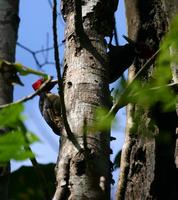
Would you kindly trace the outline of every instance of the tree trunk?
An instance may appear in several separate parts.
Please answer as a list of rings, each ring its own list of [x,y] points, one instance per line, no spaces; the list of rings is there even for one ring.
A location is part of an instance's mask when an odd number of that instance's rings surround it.
[[[178,184],[178,172],[176,168],[174,156],[176,139],[176,134],[177,119],[176,112],[164,113],[160,112],[159,106],[154,108],[154,112],[136,105],[129,105],[127,108],[127,121],[126,136],[121,159],[121,168],[117,194],[117,200],[123,200],[134,199],[138,200],[140,199],[144,200],[149,199],[167,199],[171,200],[178,199],[178,194],[177,190]],[[128,29],[128,33],[130,38],[138,42],[143,42],[149,45],[155,51],[159,48],[159,44],[166,31],[168,31],[170,20],[172,17],[173,10],[176,10],[175,1],[168,1],[152,0],[148,1],[134,0],[133,1],[125,0]],[[146,60],[136,59],[133,65],[129,70],[129,79],[131,80]],[[140,79],[145,83],[151,76],[154,65],[152,65]],[[165,142],[161,140],[163,137],[168,138]],[[154,126],[153,117],[157,123]]]
[[[15,60],[15,51],[17,36],[18,26],[19,22],[18,13],[18,7],[19,1],[17,0],[0,0],[0,60],[6,60],[12,62],[16,61]],[[11,70],[9,69],[5,72],[1,70],[0,71],[0,105],[5,104],[12,102],[13,98],[13,88],[12,84],[8,84],[10,83],[11,74]],[[10,170],[10,163],[7,163],[7,164],[0,167],[0,199],[3,200],[7,200],[8,198],[8,182]],[[6,131],[1,129],[0,134],[2,134]]]
[[[65,53],[63,78],[64,96],[68,122],[72,131],[82,148],[79,152],[70,141],[66,137],[65,129],[63,131],[60,140],[60,148],[59,157],[56,169],[57,187],[56,192],[53,199],[58,200],[73,199],[82,200],[90,199],[94,200],[105,199],[110,199],[110,184],[111,178],[109,154],[110,150],[110,132],[105,132],[97,131],[90,128],[96,120],[95,115],[96,108],[102,107],[108,107],[110,97],[108,79],[108,70],[107,65],[104,65],[93,55],[87,45],[85,48],[77,44],[77,38],[75,34],[74,21],[74,6],[72,0],[63,0],[61,3],[61,7],[64,18],[66,22],[65,35]],[[102,58],[106,61],[106,47],[104,43],[104,37],[112,32],[113,25],[111,22],[114,13],[111,8],[111,1],[97,0],[95,1],[82,1],[82,10],[83,24],[85,33],[89,39],[90,43]]]

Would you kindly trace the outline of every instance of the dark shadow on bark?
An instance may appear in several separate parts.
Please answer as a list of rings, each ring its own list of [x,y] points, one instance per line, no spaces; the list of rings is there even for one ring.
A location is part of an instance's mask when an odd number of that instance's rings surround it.
[[[176,168],[175,161],[174,152],[175,154],[176,132],[176,128],[178,124],[178,120],[177,115],[175,111],[169,112],[165,112],[161,111],[160,106],[158,106],[154,108],[152,113],[156,123],[159,129],[159,133],[157,137],[156,138],[156,155],[155,178],[151,188],[151,192],[155,200],[156,199],[161,200],[166,199],[173,200],[178,199],[178,190],[175,188],[178,188],[178,169]]]

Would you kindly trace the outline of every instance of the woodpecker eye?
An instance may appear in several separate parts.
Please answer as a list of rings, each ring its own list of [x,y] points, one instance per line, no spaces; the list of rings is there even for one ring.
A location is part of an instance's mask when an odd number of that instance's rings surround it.
[[[32,86],[35,91],[39,89],[44,82],[44,79],[41,79],[37,80],[34,84],[33,82]]]

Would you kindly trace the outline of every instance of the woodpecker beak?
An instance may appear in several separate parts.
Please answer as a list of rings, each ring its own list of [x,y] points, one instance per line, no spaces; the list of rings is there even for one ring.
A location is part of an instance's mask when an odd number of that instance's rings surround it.
[[[57,84],[58,82],[57,78],[56,80],[51,80],[51,83]]]
[[[15,75],[12,80],[12,84],[17,84],[23,86],[24,86],[24,85],[18,76],[19,75]]]
[[[130,44],[136,44],[136,42],[124,35],[123,34],[123,38]]]

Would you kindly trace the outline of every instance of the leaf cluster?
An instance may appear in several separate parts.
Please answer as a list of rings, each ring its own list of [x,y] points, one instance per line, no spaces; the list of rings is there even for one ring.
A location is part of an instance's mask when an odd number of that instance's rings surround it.
[[[29,145],[39,140],[38,139],[33,133],[32,133],[27,130],[23,122],[24,118],[22,114],[24,108],[22,104],[15,104],[17,105],[12,105],[3,109],[0,110],[0,133],[1,131],[0,138],[0,162],[3,163],[8,161],[12,159],[19,160],[23,160],[28,158],[32,158],[35,156],[34,155],[28,147],[29,147]]]

